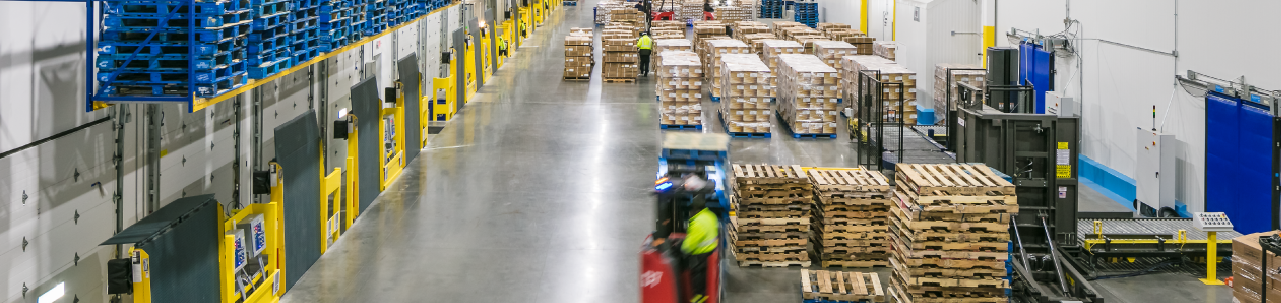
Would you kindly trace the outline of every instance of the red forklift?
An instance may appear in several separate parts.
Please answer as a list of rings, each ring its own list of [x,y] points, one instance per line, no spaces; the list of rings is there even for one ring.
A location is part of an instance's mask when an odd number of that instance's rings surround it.
[[[694,190],[687,189],[684,183],[691,174],[697,175],[703,180],[707,180],[706,173],[699,167],[679,165],[667,166],[668,173],[655,182],[655,192],[659,217],[654,235],[647,237],[641,248],[640,282],[641,286],[641,303],[688,303],[693,295],[691,288],[691,273],[683,260],[683,254],[680,249],[680,243],[684,239],[690,205],[702,205],[707,197],[715,196],[714,187]],[[716,240],[720,243],[715,250],[707,255],[705,281],[706,289],[702,292],[706,298],[705,303],[720,303],[724,293],[721,260],[721,251],[725,247],[723,222]],[[654,239],[664,237],[665,241],[655,246]],[[670,225],[664,226],[664,219],[670,219]]]

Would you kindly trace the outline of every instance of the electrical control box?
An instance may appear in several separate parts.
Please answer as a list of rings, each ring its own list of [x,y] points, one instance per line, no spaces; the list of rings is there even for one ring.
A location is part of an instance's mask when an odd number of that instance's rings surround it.
[[[1074,98],[1060,96],[1060,92],[1052,91],[1047,91],[1045,94],[1045,113],[1062,117],[1070,117],[1078,115],[1077,110],[1078,108]]]
[[[1163,208],[1168,208],[1170,212],[1176,209],[1175,194],[1175,182],[1176,178],[1175,167],[1177,141],[1173,135],[1153,131],[1146,129],[1137,129],[1136,170],[1134,175],[1136,188],[1136,197],[1135,210],[1138,215],[1154,217],[1160,215]]]
[[[249,256],[256,256],[262,253],[266,246],[265,222],[263,214],[255,214],[247,217],[238,224],[237,228],[245,231],[244,235],[248,249]]]
[[[241,229],[233,229],[224,235],[233,237],[233,240],[228,244],[233,246],[233,255],[231,259],[233,262],[235,270],[240,270],[247,264],[248,258],[248,254],[247,245],[244,234],[246,233]]]
[[[1204,232],[1229,232],[1235,230],[1228,216],[1223,212],[1196,212],[1193,216],[1194,229]]]

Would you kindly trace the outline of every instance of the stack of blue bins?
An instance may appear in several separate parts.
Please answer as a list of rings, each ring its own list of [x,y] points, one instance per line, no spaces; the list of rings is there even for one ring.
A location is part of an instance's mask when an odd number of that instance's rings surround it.
[[[351,20],[352,6],[350,0],[333,0],[330,2],[320,6],[320,44],[319,48],[320,52],[330,52],[334,50],[339,49],[351,43]]]
[[[250,0],[251,9],[255,12],[251,26],[252,30],[248,36],[248,73],[250,79],[264,79],[292,67],[291,36],[290,31],[292,24],[289,20],[291,13],[288,0]]]
[[[759,14],[758,18],[782,18],[784,9],[784,0],[762,0]]]
[[[366,18],[364,30],[364,36],[373,36],[383,31],[387,28],[386,9],[389,0],[368,0],[368,3],[366,7]]]
[[[816,27],[818,22],[818,3],[812,2],[797,2],[795,5],[795,10],[794,21],[808,25],[810,27]]]
[[[351,6],[350,19],[350,31],[348,37],[352,44],[362,39],[365,37],[365,30],[368,26],[368,16],[367,12],[369,0],[348,0]]]
[[[219,2],[164,1],[104,1],[103,35],[98,43],[98,55],[94,64],[99,70],[95,77],[99,84],[98,94],[109,97],[187,97],[190,89],[198,97],[212,97],[247,84],[245,44],[252,16],[248,0]],[[194,10],[194,14],[190,13],[188,3]]]
[[[297,66],[314,58],[319,55],[320,35],[320,21],[319,14],[322,0],[291,0],[292,17],[291,20],[293,26],[292,37],[292,47],[293,65]]]
[[[405,8],[404,4],[408,2],[408,0],[385,0],[386,4],[386,7],[384,11],[385,20],[388,28],[394,26],[400,23],[403,12],[401,11]]]

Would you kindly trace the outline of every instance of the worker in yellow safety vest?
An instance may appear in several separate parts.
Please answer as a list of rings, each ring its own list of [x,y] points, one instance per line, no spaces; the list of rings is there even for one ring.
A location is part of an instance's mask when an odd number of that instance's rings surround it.
[[[524,22],[517,22],[519,23],[520,37],[522,39],[527,37],[526,27]]]
[[[508,46],[507,42],[504,38],[500,37],[498,39],[498,48],[500,57],[507,57],[508,55]]]
[[[718,242],[719,221],[716,214],[705,207],[706,199],[695,199],[691,206],[691,211],[696,211],[689,219],[686,237],[680,245],[684,258],[683,262],[685,269],[689,271],[690,283],[690,303],[703,303],[707,298],[707,287],[708,271],[707,267],[711,253],[717,248]],[[699,181],[706,186],[711,184],[696,177],[685,183],[685,187],[698,186]]]
[[[642,32],[641,36],[636,43],[638,49],[639,61],[639,68],[641,75],[647,77],[649,70],[649,66],[650,56],[652,52],[652,41],[647,32]]]

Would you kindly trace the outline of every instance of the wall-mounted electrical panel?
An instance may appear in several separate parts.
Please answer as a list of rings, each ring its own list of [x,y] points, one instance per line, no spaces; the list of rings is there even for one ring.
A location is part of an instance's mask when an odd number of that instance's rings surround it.
[[[248,249],[249,256],[256,256],[262,253],[266,246],[266,238],[263,214],[255,214],[247,217],[237,225],[237,228],[244,231],[244,235]]]
[[[1141,128],[1137,130],[1136,171],[1134,176],[1136,183],[1136,197],[1135,208],[1136,214],[1146,216],[1160,216],[1163,207],[1172,211],[1176,209],[1175,202],[1175,183],[1176,179],[1175,166],[1177,142],[1173,135]]]

